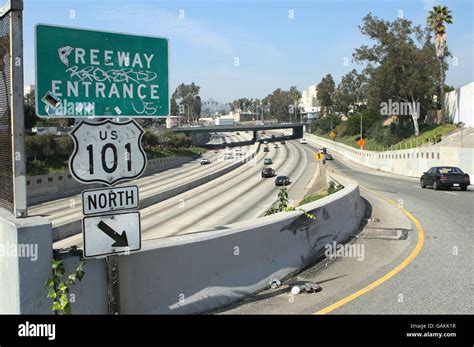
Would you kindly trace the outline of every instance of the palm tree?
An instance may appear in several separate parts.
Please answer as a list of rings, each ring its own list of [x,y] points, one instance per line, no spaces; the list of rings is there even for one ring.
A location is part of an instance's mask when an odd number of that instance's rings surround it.
[[[432,10],[429,12],[427,20],[428,27],[435,33],[435,41],[436,55],[440,62],[440,92],[441,120],[443,125],[447,123],[444,114],[444,86],[445,80],[444,61],[446,50],[446,28],[445,24],[452,24],[453,22],[450,10],[445,6],[440,5],[438,6],[434,6]]]

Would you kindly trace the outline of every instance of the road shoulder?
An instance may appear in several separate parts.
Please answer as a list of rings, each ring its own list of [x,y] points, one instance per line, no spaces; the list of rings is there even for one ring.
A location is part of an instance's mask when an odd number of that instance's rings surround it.
[[[360,250],[351,254],[346,251],[346,256],[337,256],[332,259],[326,258],[292,278],[283,282],[280,287],[273,289],[268,289],[255,295],[232,307],[219,312],[225,314],[311,314],[319,311],[367,286],[384,275],[401,262],[414,249],[417,239],[417,233],[410,220],[397,208],[381,197],[361,188],[361,193],[369,206],[362,224],[363,228],[357,236],[346,244],[351,246],[352,250]],[[300,285],[306,283],[318,283],[322,289],[315,293],[302,293],[295,295],[291,294],[291,288],[295,285]],[[376,287],[370,291],[377,291]],[[331,312],[338,313],[337,309]]]

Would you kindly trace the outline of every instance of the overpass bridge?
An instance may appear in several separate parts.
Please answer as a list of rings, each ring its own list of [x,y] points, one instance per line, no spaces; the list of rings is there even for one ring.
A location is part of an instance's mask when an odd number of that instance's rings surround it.
[[[260,131],[275,130],[292,129],[292,134],[287,138],[294,139],[298,139],[303,137],[304,129],[304,125],[300,123],[287,123],[283,124],[277,124],[255,125],[230,125],[208,126],[180,127],[170,129],[171,131],[176,132],[180,132],[185,133],[190,135],[198,133],[225,132],[230,132],[253,131],[253,140],[255,143],[258,139],[258,132]]]

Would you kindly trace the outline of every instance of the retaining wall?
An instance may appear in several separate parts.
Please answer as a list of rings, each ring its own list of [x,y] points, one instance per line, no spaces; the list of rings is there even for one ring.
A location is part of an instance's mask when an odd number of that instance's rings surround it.
[[[337,152],[343,155],[349,159],[360,164],[382,171],[408,176],[419,177],[425,172],[434,166],[444,165],[449,166],[457,166],[474,178],[474,148],[469,148],[438,146],[419,147],[410,149],[377,152],[379,151],[369,151],[357,149],[343,144],[307,133],[304,137],[310,142]]]

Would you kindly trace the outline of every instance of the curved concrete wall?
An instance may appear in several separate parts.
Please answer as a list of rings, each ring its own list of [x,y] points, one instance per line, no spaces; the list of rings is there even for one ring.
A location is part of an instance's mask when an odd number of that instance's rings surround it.
[[[420,177],[425,172],[434,166],[442,165],[459,167],[471,176],[474,176],[474,148],[469,148],[434,146],[420,147],[411,149],[387,151],[382,152],[361,150],[311,134],[305,134],[305,138],[312,143],[335,151],[343,155],[349,159],[360,164],[382,171],[394,173],[407,176]]]
[[[120,308],[122,314],[135,313],[181,313],[192,313],[203,312],[232,303],[267,287],[270,279],[275,277],[280,278],[290,275],[311,264],[324,254],[326,244],[344,241],[357,232],[365,211],[365,205],[360,198],[358,184],[337,178],[345,184],[344,189],[323,199],[301,206],[307,211],[316,214],[317,220],[307,218],[301,211],[282,213],[231,225],[223,226],[220,230],[167,239],[143,241],[142,251],[119,257]]]

